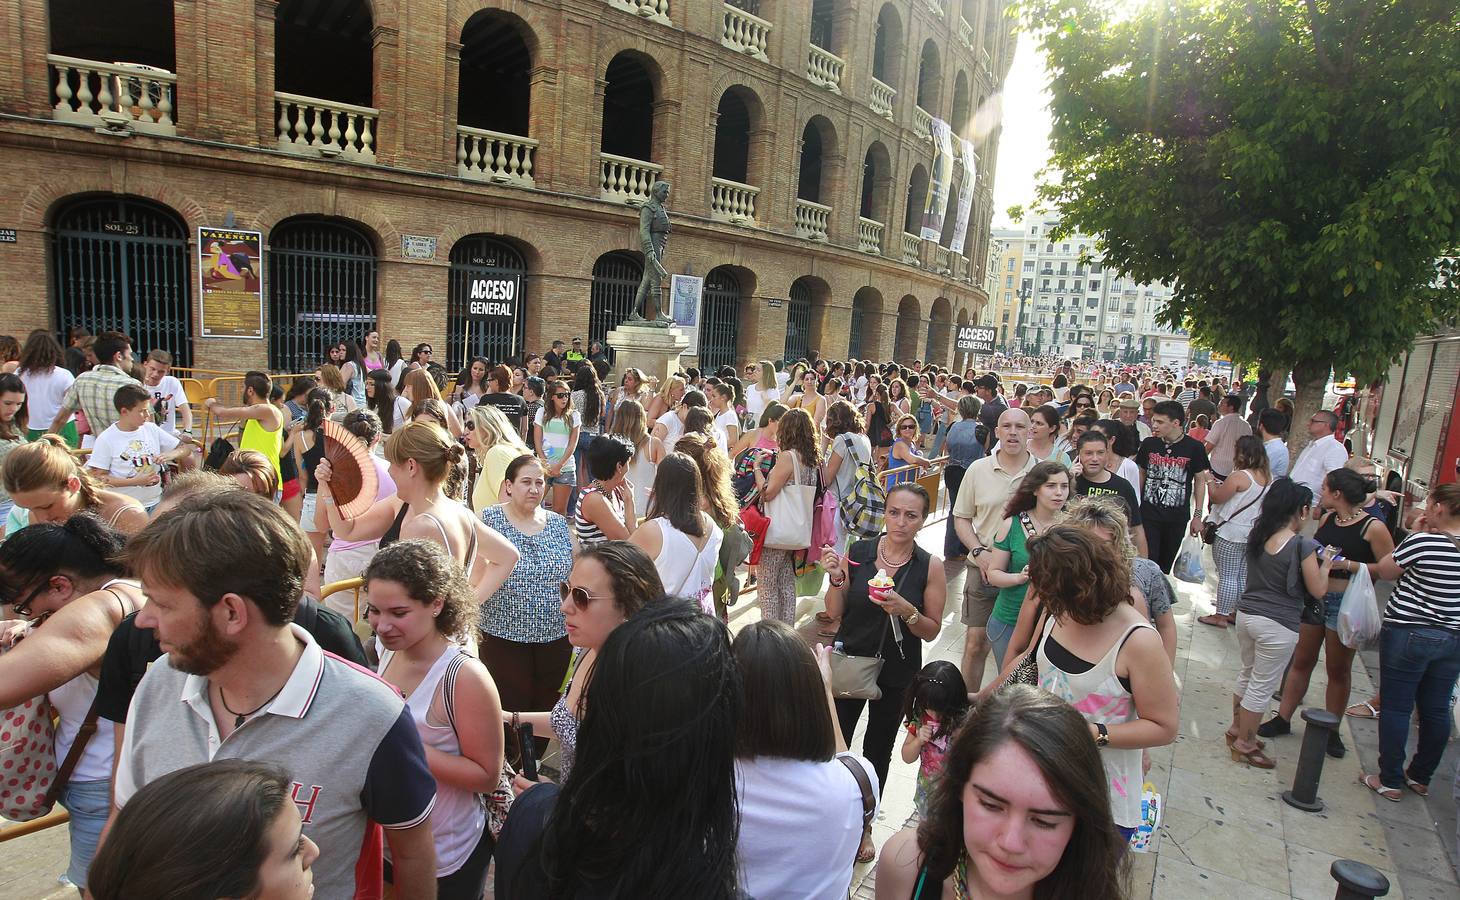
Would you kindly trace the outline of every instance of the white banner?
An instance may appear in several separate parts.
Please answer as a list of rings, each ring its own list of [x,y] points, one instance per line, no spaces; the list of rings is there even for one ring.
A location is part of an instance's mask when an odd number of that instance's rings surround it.
[[[697,276],[671,274],[670,295],[670,318],[689,340],[689,345],[683,353],[698,356],[698,337],[704,279]]]
[[[951,240],[949,249],[955,254],[962,254],[966,238],[977,178],[976,160],[973,144],[968,139],[961,139],[962,145],[964,176],[960,188],[954,231]]]
[[[946,121],[934,118],[931,127],[934,149],[934,154],[919,235],[923,240],[940,241],[952,186],[953,155],[951,127]]]

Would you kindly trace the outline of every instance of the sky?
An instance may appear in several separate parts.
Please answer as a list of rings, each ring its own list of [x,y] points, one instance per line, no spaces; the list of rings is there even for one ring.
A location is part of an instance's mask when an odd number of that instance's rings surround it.
[[[1033,36],[1021,32],[1002,98],[1003,130],[1000,139],[994,194],[993,228],[1013,227],[1019,224],[1010,220],[1006,211],[1013,205],[1031,206],[1039,173],[1049,158],[1048,138],[1050,119],[1047,107],[1049,100],[1044,58]]]

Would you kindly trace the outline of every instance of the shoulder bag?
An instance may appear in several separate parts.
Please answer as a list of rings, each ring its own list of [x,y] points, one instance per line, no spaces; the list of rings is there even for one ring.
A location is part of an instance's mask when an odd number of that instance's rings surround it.
[[[499,837],[515,796],[512,784],[516,772],[505,758],[496,788],[489,795],[477,794],[477,799],[486,814],[486,824],[494,839]],[[442,679],[443,703],[448,721],[453,731],[457,730],[454,703],[456,678],[460,668],[469,656],[463,651],[450,661]]]
[[[882,649],[891,626],[891,617],[877,609],[885,618],[884,626],[880,633],[875,656],[856,656],[835,648],[829,658],[832,678],[831,689],[834,699],[878,700],[883,696],[879,681],[884,662]],[[896,592],[904,576],[915,560],[915,555],[899,572],[892,589]]]
[[[764,504],[764,511],[769,520],[764,544],[765,548],[790,551],[806,549],[811,546],[812,518],[816,490],[815,485],[801,485],[801,461],[798,453],[792,450],[793,473],[775,497]]]
[[[1250,501],[1231,515],[1219,520],[1209,519],[1204,522],[1201,538],[1204,544],[1213,545],[1217,537],[1218,528],[1235,518],[1261,501],[1270,486],[1270,481],[1258,494],[1254,499]]]

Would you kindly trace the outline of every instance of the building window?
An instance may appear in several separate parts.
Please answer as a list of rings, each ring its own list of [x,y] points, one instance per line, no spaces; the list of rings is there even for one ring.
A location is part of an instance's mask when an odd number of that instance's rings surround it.
[[[1068,242],[1061,245],[1061,252],[1065,254],[1070,253],[1071,246]]]
[[[1031,236],[1037,236],[1039,232],[1038,226],[1032,226],[1030,232]]]
[[[1058,279],[1058,288],[1056,289],[1063,290],[1066,288],[1066,279]]]
[[[1012,288],[1013,284],[1013,275],[1007,275],[1005,281],[1005,288]]]
[[[1053,243],[1049,243],[1046,247],[1046,253],[1054,253],[1054,247]]]
[[[1033,272],[1035,269],[1035,263],[1031,261],[1024,262],[1023,270],[1027,272]]]
[[[1007,260],[1007,271],[1011,272],[1015,271],[1015,261],[1012,257]]]

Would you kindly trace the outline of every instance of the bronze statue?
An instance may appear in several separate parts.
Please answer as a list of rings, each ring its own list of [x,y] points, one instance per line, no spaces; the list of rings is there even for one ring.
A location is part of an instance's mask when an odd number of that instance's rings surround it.
[[[671,226],[665,207],[670,193],[670,184],[666,181],[655,181],[651,189],[651,197],[640,209],[639,236],[645,259],[643,274],[628,322],[646,322],[657,326],[666,327],[673,322],[660,305],[662,284],[669,274],[662,262]]]

